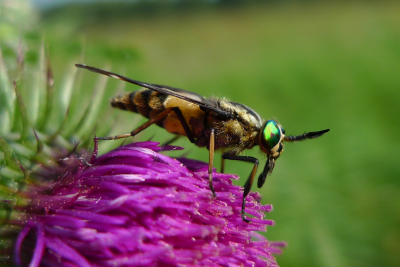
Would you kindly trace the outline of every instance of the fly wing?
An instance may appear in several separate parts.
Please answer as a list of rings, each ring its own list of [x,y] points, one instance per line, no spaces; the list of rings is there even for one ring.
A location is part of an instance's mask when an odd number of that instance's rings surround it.
[[[217,107],[210,102],[209,102],[201,96],[195,93],[181,89],[163,85],[160,85],[142,82],[125,77],[121,75],[93,67],[87,66],[83,64],[75,64],[76,67],[86,69],[93,72],[98,73],[117,79],[125,81],[129,83],[135,84],[146,88],[179,98],[189,102],[193,103],[227,117],[232,117],[232,114],[228,112],[222,110]]]

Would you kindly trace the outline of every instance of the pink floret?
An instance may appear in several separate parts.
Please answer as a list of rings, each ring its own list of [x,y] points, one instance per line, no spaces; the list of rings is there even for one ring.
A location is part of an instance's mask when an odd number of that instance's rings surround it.
[[[218,197],[214,199],[208,185],[207,163],[184,158],[176,159],[160,154],[161,149],[156,142],[147,141],[122,146],[99,157],[92,157],[90,164],[85,164],[75,157],[70,165],[75,167],[67,168],[57,181],[51,181],[52,190],[32,187],[26,194],[31,195],[31,204],[26,210],[26,222],[16,242],[15,260],[17,264],[30,261],[31,266],[207,266],[278,266],[273,254],[280,253],[280,248],[286,245],[282,242],[270,242],[255,231],[264,232],[267,225],[274,225],[273,221],[264,219],[265,213],[272,210],[272,206],[259,204],[260,197],[258,193],[251,192],[246,199],[246,213],[252,216],[249,223],[243,222],[240,215],[243,188],[231,183],[239,177],[229,174],[213,173],[213,184]],[[27,250],[24,243],[31,243],[35,245]],[[161,150],[173,150],[180,148],[169,146]],[[23,255],[29,255],[27,260]]]

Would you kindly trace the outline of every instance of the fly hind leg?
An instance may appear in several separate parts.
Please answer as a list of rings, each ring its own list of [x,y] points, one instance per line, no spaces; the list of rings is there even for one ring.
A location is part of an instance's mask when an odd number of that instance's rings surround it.
[[[249,222],[249,220],[245,218],[244,213],[245,215],[245,199],[246,197],[249,193],[251,189],[254,179],[259,163],[258,159],[253,157],[247,156],[239,156],[226,153],[222,155],[222,159],[236,160],[254,163],[253,168],[244,186],[244,189],[242,203],[242,208],[241,212],[242,220],[246,222]]]
[[[114,136],[102,137],[95,137],[95,139],[100,140],[115,140],[129,137],[137,135],[139,133],[147,128],[153,124],[158,122],[165,118],[170,112],[175,112],[179,120],[182,125],[189,140],[194,144],[195,140],[189,126],[186,121],[179,107],[170,107],[172,108],[168,108],[140,126],[133,130],[132,132],[124,134]]]
[[[213,186],[212,179],[213,164],[214,158],[215,138],[215,129],[212,128],[210,133],[209,148],[209,166],[208,170],[209,182],[210,191],[211,189],[214,198],[216,198],[216,195],[215,190]]]

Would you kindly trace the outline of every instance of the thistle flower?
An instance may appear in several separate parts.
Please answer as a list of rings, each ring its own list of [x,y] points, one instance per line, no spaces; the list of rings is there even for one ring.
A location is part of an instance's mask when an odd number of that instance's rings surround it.
[[[250,223],[242,222],[240,212],[243,187],[232,185],[232,179],[238,179],[236,175],[213,172],[215,190],[218,198],[213,198],[208,186],[207,163],[182,158],[174,159],[158,153],[161,149],[156,142],[149,141],[125,145],[99,157],[93,156],[89,163],[71,155],[66,161],[68,166],[59,179],[47,182],[48,186],[32,185],[25,191],[25,196],[31,200],[21,211],[20,221],[26,223],[16,241],[16,262],[20,265],[23,243],[36,244],[31,257],[31,266],[37,266],[41,263],[47,266],[240,266],[278,266],[272,253],[281,253],[278,247],[284,244],[270,242],[254,231],[265,231],[266,225],[274,225],[273,221],[263,219],[264,213],[272,210],[272,206],[259,204],[260,197],[258,193],[251,193],[247,198],[246,212],[254,216]],[[165,151],[180,148],[168,146],[161,148]],[[28,251],[32,251],[32,246],[28,246]]]

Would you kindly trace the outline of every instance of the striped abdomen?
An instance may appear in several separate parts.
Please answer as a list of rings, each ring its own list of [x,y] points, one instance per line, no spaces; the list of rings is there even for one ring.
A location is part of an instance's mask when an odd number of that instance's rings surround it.
[[[128,93],[112,98],[110,102],[112,106],[123,110],[127,110],[138,113],[147,118],[151,119],[168,108],[179,107],[194,136],[196,137],[201,135],[204,128],[204,113],[197,105],[170,95],[147,89],[143,89],[138,91]],[[156,124],[164,128],[169,132],[175,134],[186,135],[181,123],[174,112],[172,112]]]
[[[166,96],[167,95],[152,90],[146,89],[141,90],[123,94],[115,97],[110,100],[111,106],[124,110],[126,110],[141,114],[143,116],[150,119],[156,115],[164,110],[163,102]]]

